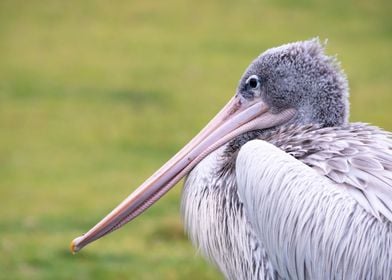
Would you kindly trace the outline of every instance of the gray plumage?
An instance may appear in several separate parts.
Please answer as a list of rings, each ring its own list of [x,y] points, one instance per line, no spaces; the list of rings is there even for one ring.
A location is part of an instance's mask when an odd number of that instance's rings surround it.
[[[293,43],[270,49],[265,52],[253,61],[245,72],[240,81],[237,92],[250,99],[261,95],[266,103],[277,111],[290,107],[297,109],[299,113],[295,121],[302,124],[317,123],[326,126],[333,126],[340,125],[348,121],[349,110],[348,103],[348,85],[347,80],[336,59],[324,54],[324,50],[318,39],[306,41]],[[248,77],[254,74],[261,78],[261,88],[255,91],[250,91],[247,87],[246,81]]]
[[[194,168],[187,178],[183,191],[182,208],[185,226],[192,241],[208,259],[215,263],[228,279],[392,279],[392,142],[390,134],[372,126],[348,123],[348,91],[346,79],[335,60],[325,55],[318,39],[286,45],[266,51],[251,64],[241,79],[236,94],[251,102],[254,97],[261,97],[275,112],[294,107],[298,113],[290,122],[281,127],[245,133],[209,155]],[[259,84],[249,87],[249,80],[254,74]]]

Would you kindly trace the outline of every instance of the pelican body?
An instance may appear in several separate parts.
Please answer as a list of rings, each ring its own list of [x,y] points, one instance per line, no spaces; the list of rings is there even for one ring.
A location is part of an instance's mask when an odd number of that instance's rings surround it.
[[[246,143],[235,157],[227,152],[231,147],[224,147],[211,154],[193,169],[188,177],[183,191],[182,208],[186,228],[192,241],[225,275],[227,279],[390,279],[392,275],[392,259],[390,255],[392,244],[392,224],[384,217],[377,218],[364,209],[347,190],[323,174],[323,162],[317,162],[320,157],[326,159],[332,154],[332,158],[344,160],[362,157],[367,144],[373,144],[374,150],[367,153],[377,154],[377,140],[383,144],[390,144],[386,134],[373,127],[361,124],[351,124],[343,127],[322,129],[312,126],[282,128],[271,135],[265,135],[264,140],[270,141],[253,140]],[[330,170],[331,175],[339,170]],[[321,147],[328,145],[329,151]],[[268,137],[274,137],[275,142]]]
[[[392,279],[392,145],[391,134],[376,127],[361,123],[349,123],[348,87],[346,78],[335,59],[324,54],[324,48],[317,39],[289,44],[267,50],[252,62],[241,78],[236,94],[209,124],[181,150],[87,233],[73,240],[71,244],[72,251],[76,252],[93,241],[119,228],[143,212],[169,190],[182,178],[186,176],[181,205],[185,228],[194,244],[204,256],[217,266],[227,279]]]

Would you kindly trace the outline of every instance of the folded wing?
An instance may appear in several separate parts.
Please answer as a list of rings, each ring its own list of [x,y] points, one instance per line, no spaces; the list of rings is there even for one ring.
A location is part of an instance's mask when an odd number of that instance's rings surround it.
[[[244,206],[246,215],[260,242],[265,249],[272,264],[282,278],[289,278],[295,276],[300,279],[332,279],[336,277],[346,279],[391,279],[392,257],[390,253],[392,249],[392,228],[390,222],[385,219],[381,221],[363,209],[350,193],[346,192],[341,183],[335,183],[319,172],[268,142],[257,140],[249,142],[242,147],[237,157],[236,170],[239,197]],[[343,170],[347,167],[343,164],[337,163],[336,169]]]

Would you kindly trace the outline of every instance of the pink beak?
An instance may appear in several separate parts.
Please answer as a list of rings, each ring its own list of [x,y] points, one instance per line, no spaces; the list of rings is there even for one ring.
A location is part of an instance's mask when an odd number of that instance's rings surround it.
[[[188,173],[205,157],[210,153],[237,136],[249,131],[268,128],[280,125],[285,123],[293,117],[296,112],[291,108],[276,114],[271,113],[267,105],[259,98],[252,101],[248,101],[238,94],[228,102],[228,103],[209,123],[206,127],[183,148],[140,186],[104,218],[85,234],[74,239],[71,244],[71,252],[77,252],[90,243],[121,227],[142,213],[167,192]]]

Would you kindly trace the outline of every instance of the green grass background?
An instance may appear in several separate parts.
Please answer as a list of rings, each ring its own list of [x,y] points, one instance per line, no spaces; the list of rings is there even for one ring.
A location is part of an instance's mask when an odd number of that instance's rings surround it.
[[[265,49],[288,42],[319,36],[323,40],[329,38],[328,54],[337,54],[349,78],[351,90],[351,120],[369,122],[391,130],[392,126],[392,20],[392,2],[388,0],[361,1],[291,1],[287,0],[269,1],[183,1],[177,0],[155,1],[36,1],[0,0],[0,279],[218,279],[221,275],[200,257],[184,235],[179,214],[179,197],[182,186],[178,186],[145,214],[121,230],[93,244],[74,257],[69,251],[70,241],[88,229],[106,214],[187,141],[221,108],[234,92],[239,78],[251,60]]]

